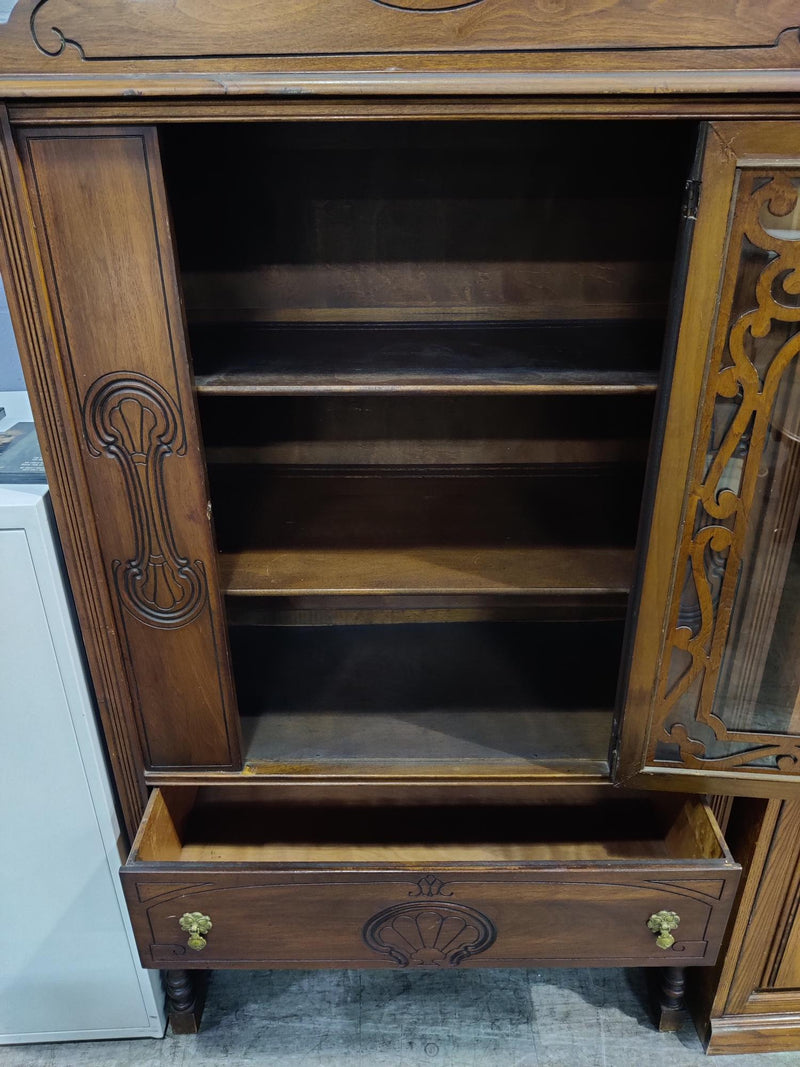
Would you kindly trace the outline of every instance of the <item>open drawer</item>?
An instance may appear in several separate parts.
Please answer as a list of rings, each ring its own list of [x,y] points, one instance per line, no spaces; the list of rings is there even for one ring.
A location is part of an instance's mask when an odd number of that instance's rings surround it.
[[[682,965],[714,963],[740,875],[708,806],[697,798],[632,794],[610,789],[571,787],[555,799],[516,806],[276,804],[269,786],[170,787],[153,793],[122,878],[143,965],[166,968],[613,965]]]

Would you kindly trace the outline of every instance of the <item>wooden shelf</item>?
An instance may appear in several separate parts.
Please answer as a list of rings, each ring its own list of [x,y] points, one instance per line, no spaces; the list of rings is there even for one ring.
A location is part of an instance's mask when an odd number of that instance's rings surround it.
[[[231,596],[319,595],[455,593],[574,594],[595,595],[629,593],[634,569],[634,549],[611,547],[450,547],[422,547],[407,548],[327,549],[314,548],[246,550],[221,554],[219,561],[220,582],[224,591]]]
[[[607,321],[468,324],[317,324],[197,323],[190,329],[197,392],[209,395],[286,395],[299,394],[417,392],[468,393],[563,393],[586,394],[655,392],[664,326],[660,321]]]
[[[606,773],[623,628],[622,622],[569,622],[410,623],[393,626],[232,626],[230,632],[247,765],[251,773],[303,768],[324,773],[396,773],[435,776],[453,764],[477,774],[534,774],[534,764],[550,771],[580,765],[584,773]],[[577,656],[585,666],[580,673],[569,668]]]
[[[555,395],[471,394],[460,395],[407,393],[399,395],[373,393],[369,395],[339,394],[324,396],[201,396],[199,405],[206,456],[209,465],[233,465],[391,467],[492,467],[497,474],[510,465],[555,468],[565,473],[570,467],[600,467],[615,464],[645,464],[653,415],[654,394]]]
[[[312,595],[230,595],[226,601],[226,613],[230,626],[334,626],[349,625],[396,626],[408,623],[466,623],[495,622],[623,622],[627,616],[628,592],[588,592],[584,589],[573,593],[564,592],[521,594],[512,592],[378,595],[370,593]]]
[[[460,773],[479,776],[547,774],[571,770],[583,774],[607,775],[613,713],[610,709],[505,711],[488,708],[479,711],[364,713],[289,712],[242,718],[246,765],[249,773],[285,773],[289,767],[296,773],[301,766],[321,775],[361,774],[436,777],[456,763]]]
[[[211,488],[218,542],[221,587],[230,595],[423,594],[628,594],[632,580],[641,468],[623,466],[562,477],[525,468],[368,469],[358,470],[224,466],[211,469]]]

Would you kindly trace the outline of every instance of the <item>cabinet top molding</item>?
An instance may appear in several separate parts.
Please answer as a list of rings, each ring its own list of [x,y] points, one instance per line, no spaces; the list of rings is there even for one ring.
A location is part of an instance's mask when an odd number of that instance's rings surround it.
[[[19,0],[0,32],[0,95],[11,97],[60,97],[255,94],[515,94],[800,92],[800,10],[794,0],[610,0],[268,0],[40,0]]]

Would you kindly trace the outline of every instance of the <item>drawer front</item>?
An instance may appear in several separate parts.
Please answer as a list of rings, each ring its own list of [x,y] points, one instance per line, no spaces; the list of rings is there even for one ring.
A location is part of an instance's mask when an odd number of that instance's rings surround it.
[[[409,55],[440,53],[532,52],[554,50],[724,48],[771,47],[783,31],[798,24],[796,3],[785,0],[757,3],[753,0],[716,0],[709,18],[709,6],[685,0],[539,0],[274,0],[261,4],[229,0],[224,3],[177,4],[172,0],[158,0],[132,6],[128,0],[105,0],[102,19],[90,0],[49,0],[36,6],[30,23],[35,42],[51,55],[59,40],[79,47],[85,59],[142,59],[167,56],[197,60],[207,57]]]
[[[203,869],[159,872],[124,868],[123,881],[143,964],[149,967],[413,967],[571,965],[681,965],[714,962],[738,880],[738,870],[704,868],[687,876],[687,867],[648,869],[644,865],[633,870],[516,871],[366,872],[322,872]],[[676,912],[680,920],[672,947],[661,949],[647,923],[654,912]],[[213,922],[202,948],[194,951],[178,922],[184,914],[197,912]]]

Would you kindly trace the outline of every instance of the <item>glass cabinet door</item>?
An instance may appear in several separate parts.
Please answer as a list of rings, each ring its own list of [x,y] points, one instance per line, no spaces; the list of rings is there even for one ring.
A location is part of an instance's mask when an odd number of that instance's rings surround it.
[[[708,128],[696,223],[688,271],[670,398],[664,419],[662,448],[636,626],[616,772],[618,781],[721,792],[785,793],[800,781],[800,361],[800,123],[719,123]]]

